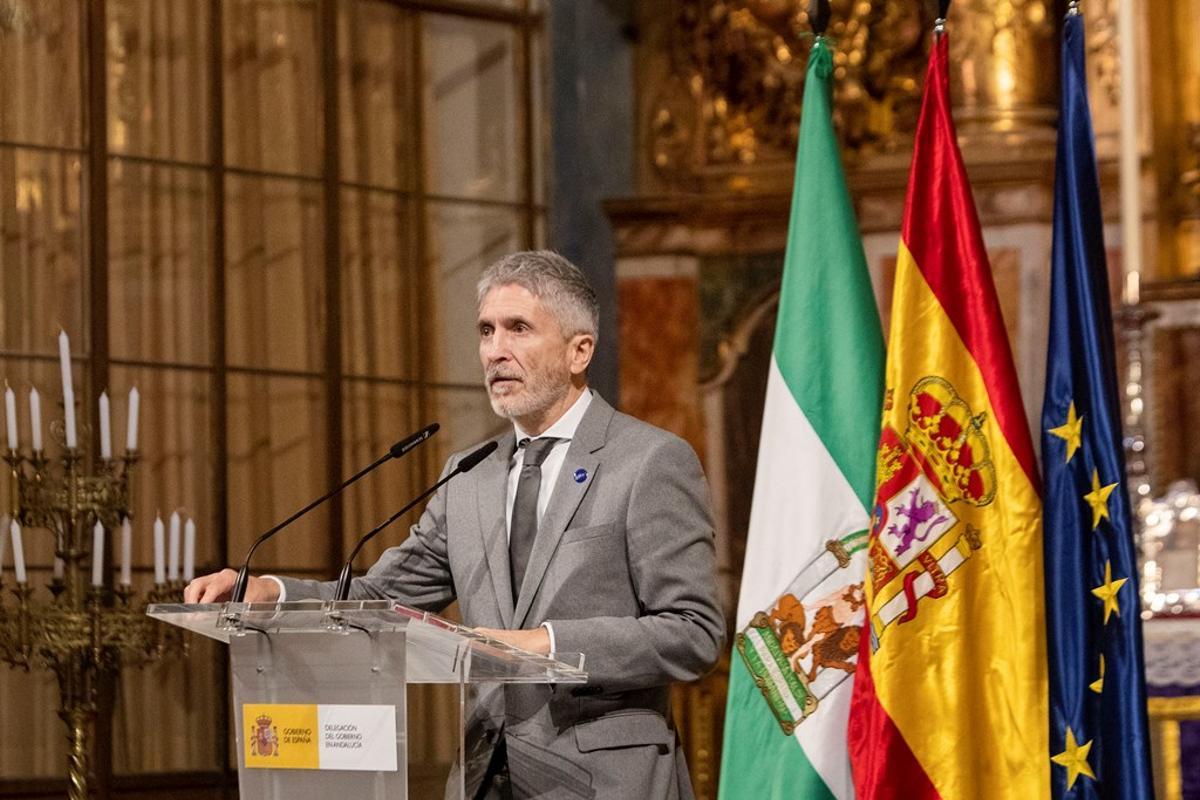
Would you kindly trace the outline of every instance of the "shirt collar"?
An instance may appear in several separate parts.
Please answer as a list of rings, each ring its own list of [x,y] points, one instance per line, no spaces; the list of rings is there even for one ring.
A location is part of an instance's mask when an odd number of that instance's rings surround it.
[[[591,389],[586,389],[565,413],[538,437],[531,437],[521,429],[520,425],[514,422],[514,427],[517,443],[527,438],[535,438],[552,437],[564,440],[572,439],[586,411],[592,400],[592,393]]]

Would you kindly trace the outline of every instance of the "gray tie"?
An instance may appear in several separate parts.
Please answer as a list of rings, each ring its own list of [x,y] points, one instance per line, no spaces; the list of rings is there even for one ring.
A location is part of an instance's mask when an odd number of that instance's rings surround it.
[[[538,529],[538,501],[541,483],[541,466],[559,439],[551,437],[522,440],[525,452],[513,506],[509,539],[511,580],[513,599],[517,599]]]

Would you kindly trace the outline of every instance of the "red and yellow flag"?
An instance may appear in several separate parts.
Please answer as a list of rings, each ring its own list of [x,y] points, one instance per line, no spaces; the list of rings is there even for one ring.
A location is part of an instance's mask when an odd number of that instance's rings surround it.
[[[910,174],[894,289],[866,590],[868,612],[853,693],[849,735],[856,793],[860,800],[887,798],[959,800],[1048,797],[1049,777],[1040,490],[1032,445],[1000,309],[950,111],[946,34],[938,34],[929,64]]]

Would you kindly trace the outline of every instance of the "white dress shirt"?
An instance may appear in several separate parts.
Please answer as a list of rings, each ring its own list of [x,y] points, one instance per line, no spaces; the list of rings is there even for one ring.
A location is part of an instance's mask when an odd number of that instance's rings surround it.
[[[542,478],[539,489],[537,512],[539,524],[548,506],[555,484],[564,465],[569,445],[592,399],[592,393],[590,389],[584,391],[571,407],[555,422],[537,437],[531,437],[514,422],[514,428],[518,445],[524,439],[549,437],[558,439],[541,465]],[[519,447],[514,452],[507,482],[506,509],[506,535],[511,538],[511,520],[521,470],[526,449]],[[557,651],[553,627],[547,622],[542,625],[548,633],[551,654]]]
[[[547,508],[554,487],[564,464],[569,445],[592,399],[591,390],[585,390],[572,406],[555,422],[537,437],[531,437],[514,423],[517,444],[529,438],[555,438],[559,440],[552,447],[541,466],[542,477],[538,496],[537,511],[539,523]],[[510,466],[507,485],[506,506],[506,533],[511,536],[512,513],[526,449],[519,446],[515,451]]]

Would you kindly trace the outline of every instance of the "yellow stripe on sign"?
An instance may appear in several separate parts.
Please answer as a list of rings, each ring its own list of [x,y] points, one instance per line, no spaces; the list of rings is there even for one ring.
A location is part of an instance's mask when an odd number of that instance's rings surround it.
[[[931,559],[909,563],[881,586],[871,586],[867,601],[873,615],[893,600],[906,608],[905,575],[914,574],[921,579],[909,588],[915,595],[929,583],[926,573],[954,549],[958,558],[969,555],[950,575],[943,572],[944,596],[918,596],[915,617],[896,620],[880,630],[879,648],[871,657],[877,696],[943,800],[966,800],[979,797],[1047,797],[1050,783],[1047,727],[1048,707],[1043,598],[1043,565],[1040,498],[997,424],[981,372],[909,252],[902,243],[897,266],[886,381],[890,405],[882,422],[903,435],[908,427],[909,395],[920,380],[934,375],[949,383],[979,421],[995,471],[995,497],[979,504],[953,497],[945,504],[957,521],[937,532],[938,540],[929,546]],[[900,505],[905,498],[896,497],[888,505]]]
[[[318,719],[317,704],[244,704],[242,710],[243,734],[243,755],[246,768],[293,769],[319,769]]]

